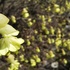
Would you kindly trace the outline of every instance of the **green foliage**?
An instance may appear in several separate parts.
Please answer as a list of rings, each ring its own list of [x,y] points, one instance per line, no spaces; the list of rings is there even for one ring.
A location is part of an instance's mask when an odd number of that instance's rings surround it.
[[[66,58],[62,58],[62,57],[67,55],[67,57],[70,50],[70,41],[67,37],[67,39],[64,37],[67,36],[70,37],[70,34],[69,33],[66,35],[66,31],[67,32],[65,28],[66,24],[70,24],[67,21],[66,11],[67,13],[70,9],[70,2],[67,0],[64,1],[60,0],[59,1],[59,2],[56,0],[49,0],[45,1],[47,0],[41,1],[38,0],[34,1],[34,0],[31,2],[32,1],[28,1],[35,4],[31,4],[36,6],[37,3],[38,7],[37,9],[34,9],[34,7],[28,6],[27,5],[24,9],[23,7],[21,14],[22,12],[22,17],[26,23],[29,28],[23,28],[26,29],[27,35],[25,36],[26,44],[24,46],[26,47],[26,48],[24,52],[25,54],[25,56],[27,56],[26,53],[27,52],[25,52],[28,48],[29,57],[28,58],[30,62],[30,63],[32,67],[38,65],[36,64],[41,62],[41,59],[40,57],[37,56],[41,56],[41,54],[42,52],[42,56],[45,56],[41,58],[46,58],[44,57],[46,57],[47,61],[50,59],[50,60],[53,59],[55,60],[56,57],[58,60],[59,61],[63,59],[65,60],[61,63],[65,63],[66,64],[68,62]],[[33,30],[30,32],[29,34],[29,30]],[[25,57],[23,58],[27,58],[28,57]],[[35,20],[35,22],[32,21]],[[58,57],[55,56],[59,55],[58,56]],[[28,47],[25,46],[30,46]],[[45,50],[44,48],[45,46]],[[32,59],[31,57],[32,55]],[[33,13],[35,14],[32,14]]]
[[[21,14],[22,12],[22,17],[29,28],[25,27],[24,29],[26,29],[27,35],[25,36],[26,44],[24,45],[26,48],[24,52],[25,54],[25,56],[27,56],[25,51],[27,51],[29,54],[28,60],[29,60],[32,67],[38,65],[36,64],[41,62],[41,58],[40,57],[37,56],[41,56],[41,54],[42,52],[42,56],[45,56],[43,57],[41,57],[45,59],[46,56],[47,62],[50,58],[50,60],[53,59],[55,60],[56,57],[58,60],[57,62],[61,61],[63,59],[65,60],[61,63],[65,63],[66,64],[68,62],[66,58],[62,57],[67,55],[68,56],[69,51],[70,53],[70,40],[68,38],[64,38],[67,36],[70,37],[70,33],[66,34],[66,32],[67,32],[65,27],[67,23],[68,24],[70,25],[68,21],[69,21],[67,16],[66,15],[67,11],[68,13],[70,9],[70,2],[67,0],[64,1],[60,0],[59,1],[55,0],[49,0],[45,1],[47,0],[42,1],[36,0],[37,1],[32,0],[34,1],[29,1],[29,3],[34,3],[31,5],[35,6],[35,7],[27,6],[24,8],[23,7]],[[39,8],[35,9],[36,8],[36,3],[39,6],[37,7]],[[29,30],[33,30],[30,32],[29,34]],[[35,20],[35,22],[32,21]],[[59,55],[58,56],[58,57],[55,56]],[[26,59],[28,58],[26,57],[25,57]],[[25,46],[30,46],[28,47]],[[26,14],[26,18],[25,16]],[[28,48],[28,52],[27,50]],[[32,55],[32,59],[31,57]]]
[[[70,2],[66,0],[66,6],[67,10],[70,10]]]
[[[2,14],[0,14],[0,28],[4,27],[5,26],[6,26],[9,21],[9,19],[5,16]]]
[[[9,68],[7,69],[10,70],[18,70],[19,68],[19,64],[21,64],[17,61],[19,60],[14,60],[11,64]]]
[[[67,34],[66,24],[69,24],[70,26],[70,22],[69,21],[66,13],[70,10],[70,2],[67,0],[65,1],[59,0],[59,2],[56,0],[47,0],[47,2],[36,0],[37,1],[33,0],[34,1],[29,0],[29,3],[32,3],[32,5],[35,5],[34,7],[33,7],[27,3],[28,4],[27,6],[29,7],[25,7],[26,5],[24,7],[26,8],[23,8],[21,14],[20,12],[21,18],[23,21],[25,25],[23,29],[26,33],[21,35],[23,37],[25,37],[25,44],[24,41],[22,38],[18,38],[14,36],[17,36],[19,33],[19,31],[15,29],[10,25],[8,24],[9,20],[7,17],[2,14],[1,13],[0,19],[1,23],[0,21],[0,33],[2,36],[2,38],[0,38],[0,56],[5,55],[9,52],[15,52],[19,50],[21,47],[21,49],[23,53],[23,54],[21,53],[20,57],[19,55],[20,62],[28,63],[29,64],[30,62],[30,66],[34,67],[41,62],[41,58],[43,60],[45,59],[48,63],[48,60],[52,60],[53,58],[53,60],[58,59],[57,62],[61,61],[62,63],[67,64],[68,62],[68,61],[65,56],[68,56],[70,52],[70,39],[66,38],[67,37],[65,36],[70,37],[70,33],[68,32]],[[15,60],[15,56],[13,56],[10,54],[9,53],[7,60],[11,64],[9,68],[9,70],[18,70],[18,68],[20,64],[16,58]],[[13,15],[12,14],[11,19],[12,23],[16,23],[17,21],[15,16]],[[36,5],[35,4],[39,5],[38,6],[37,10],[36,8],[35,10],[36,6]],[[22,47],[21,44],[23,43],[24,43]],[[32,14],[35,12],[37,14]],[[4,21],[1,21],[3,18]],[[20,53],[19,51],[18,53]]]
[[[6,55],[9,51],[14,52],[20,49],[21,44],[25,41],[22,38],[13,37],[18,35],[19,31],[15,29],[11,25],[7,24],[9,22],[9,19],[5,16],[3,14],[0,14],[0,16],[1,17],[0,20],[2,21],[0,26],[4,26],[0,28],[0,33],[2,35],[3,38],[0,39],[0,57],[1,55]],[[3,20],[1,20],[2,18]],[[3,21],[3,20],[5,20]],[[6,21],[4,22],[4,21]]]
[[[17,36],[19,33],[19,31],[18,31],[12,27],[12,26],[8,24],[9,25],[4,26],[6,27],[0,28],[0,35],[1,33],[3,37],[8,36]]]
[[[1,14],[0,15],[0,33],[2,36],[2,38],[0,38],[0,56],[7,55],[8,51],[10,53],[11,52],[15,52],[19,50],[21,46],[22,43],[24,43],[24,40],[21,38],[14,37],[17,36],[19,33],[19,31],[13,28],[11,25],[7,24],[9,21],[9,20],[5,15]],[[8,70],[18,70],[20,62],[19,64],[18,60],[14,60],[15,56],[11,54],[8,54],[8,56],[7,60],[10,64],[10,68],[9,66]],[[13,21],[14,17],[12,15],[12,21],[15,23],[14,19]]]

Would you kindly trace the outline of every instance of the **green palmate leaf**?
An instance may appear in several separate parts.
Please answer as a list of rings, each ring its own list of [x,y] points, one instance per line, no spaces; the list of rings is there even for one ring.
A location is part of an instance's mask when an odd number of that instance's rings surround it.
[[[14,52],[20,49],[21,45],[24,41],[23,39],[15,37],[9,36],[11,37],[1,38],[0,41],[0,55],[6,55],[6,53],[10,51],[13,52]]]
[[[1,50],[9,46],[9,42],[7,41],[9,41],[8,38],[1,38],[0,41],[0,48]]]
[[[15,36],[19,34],[19,31],[18,31],[11,26],[10,25],[6,25],[6,26],[0,29],[0,34],[2,34],[4,36],[11,36],[11,35]]]
[[[9,21],[9,19],[4,15],[0,13],[0,28],[4,27],[5,26],[6,26]]]
[[[20,38],[12,37],[10,39],[10,43],[9,50],[13,52],[18,51],[16,50],[20,49],[21,44],[25,41],[24,40]]]
[[[3,37],[1,40],[0,38],[0,55],[4,55],[9,51],[9,47],[8,49],[9,46],[9,43],[7,38],[4,39]]]
[[[10,40],[12,44],[16,44],[19,45],[23,43],[25,41],[21,38],[13,37],[10,37]]]
[[[9,50],[10,49],[6,48],[1,50],[0,51],[0,57],[2,55],[6,55]]]
[[[9,50],[13,52],[14,52],[20,48],[20,46],[17,46],[10,44]]]

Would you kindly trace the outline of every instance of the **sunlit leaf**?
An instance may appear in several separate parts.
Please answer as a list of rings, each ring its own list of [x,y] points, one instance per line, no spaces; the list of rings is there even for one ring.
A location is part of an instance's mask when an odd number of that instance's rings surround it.
[[[6,55],[9,50],[10,49],[7,48],[0,50],[0,55]]]
[[[9,21],[9,19],[4,15],[0,13],[0,28],[4,27],[5,26],[6,26]]]
[[[8,40],[9,42],[8,38],[1,38],[0,41],[0,49],[2,49],[6,48],[6,45],[8,48],[9,44]]]
[[[0,33],[4,36],[9,36],[13,35],[14,36],[18,35],[19,31],[18,31],[11,26],[10,25],[6,25],[6,26],[0,29]]]
[[[18,50],[18,46],[10,44],[9,49],[11,52],[14,52]]]
[[[13,52],[18,50],[18,48],[19,50],[21,45],[24,41],[24,40],[20,38],[12,37],[10,39],[10,45],[9,50]]]
[[[0,54],[2,55],[4,55],[10,50],[8,49],[9,45],[9,40],[7,38],[4,38],[0,39]]]
[[[23,39],[15,37],[10,36],[10,37],[5,38],[1,38],[0,41],[0,55],[6,55],[6,53],[10,51],[13,52],[14,52],[20,49],[21,45],[24,41]]]
[[[17,43],[15,44],[20,44],[24,43],[24,40],[22,38],[12,37],[10,39],[12,44]]]

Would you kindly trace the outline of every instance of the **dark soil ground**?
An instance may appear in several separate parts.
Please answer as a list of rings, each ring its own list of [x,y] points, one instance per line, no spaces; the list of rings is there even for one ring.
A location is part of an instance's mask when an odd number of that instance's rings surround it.
[[[66,65],[62,64],[64,63],[59,62],[59,64],[58,68],[55,68],[55,69],[51,67],[51,63],[58,60],[59,61],[57,57],[51,60],[48,60],[48,64],[45,64],[44,61],[47,61],[45,57],[45,51],[46,53],[47,49],[49,50],[53,50],[54,48],[54,44],[51,45],[46,42],[47,38],[44,38],[45,34],[46,33],[42,32],[41,27],[41,23],[42,21],[38,18],[38,14],[41,15],[48,15],[52,17],[53,21],[53,22],[48,25],[47,27],[49,30],[50,26],[54,26],[52,27],[56,28],[56,30],[55,34],[57,34],[57,30],[58,26],[62,31],[62,27],[59,26],[59,23],[63,22],[61,21],[65,19],[66,21],[66,25],[70,25],[70,24],[67,19],[70,19],[70,11],[68,11],[61,15],[55,14],[54,14],[51,12],[49,12],[49,13],[44,10],[44,8],[48,6],[49,5],[51,4],[48,2],[52,0],[41,0],[37,3],[36,4],[35,0],[30,0],[32,1],[26,0],[0,0],[0,13],[3,13],[4,14],[10,19],[11,15],[14,15],[16,18],[17,21],[14,25],[10,20],[9,25],[10,24],[15,28],[20,31],[20,34],[17,36],[23,38],[25,40],[29,39],[32,42],[30,46],[28,47],[25,42],[23,45],[25,49],[24,53],[21,48],[19,51],[19,54],[16,56],[19,60],[19,55],[24,54],[25,54],[25,58],[29,59],[32,55],[32,54],[36,54],[39,55],[42,61],[41,63],[37,64],[37,66],[36,67],[32,67],[31,68],[30,63],[26,63],[22,62],[21,63],[22,66],[18,69],[21,70],[70,70],[70,55],[68,56],[64,56],[61,58],[65,58],[63,57],[67,58],[69,63]],[[28,7],[28,11],[30,15],[29,17],[32,18],[33,21],[35,19],[36,20],[35,24],[31,27],[29,28],[26,23],[27,23],[27,19],[22,18],[21,13],[22,9],[26,7]],[[3,59],[6,57],[1,57],[0,60],[0,70],[7,70],[8,65],[10,65]],[[63,40],[63,38],[67,39],[70,38],[70,36],[68,34],[70,30],[68,29],[67,29],[63,32],[65,35],[66,36],[62,38]],[[61,1],[63,0],[60,0],[56,3],[58,4],[62,6],[62,5],[65,6],[65,2],[64,1],[66,0]],[[35,52],[36,46],[39,46],[41,50],[41,51],[42,52],[38,53]],[[39,40],[39,34],[42,34],[43,38],[43,40],[41,43]],[[55,40],[56,36],[51,36],[51,33],[48,37],[54,38]],[[35,41],[32,41],[32,36],[36,37],[35,38]],[[36,34],[35,35],[34,30],[37,30],[38,32],[38,34]],[[42,10],[41,5],[42,5],[44,4],[44,7]],[[58,55],[56,54],[60,59],[61,57],[59,56],[59,52]],[[65,28],[65,25],[63,25],[63,28]],[[47,23],[47,20],[46,21]]]

